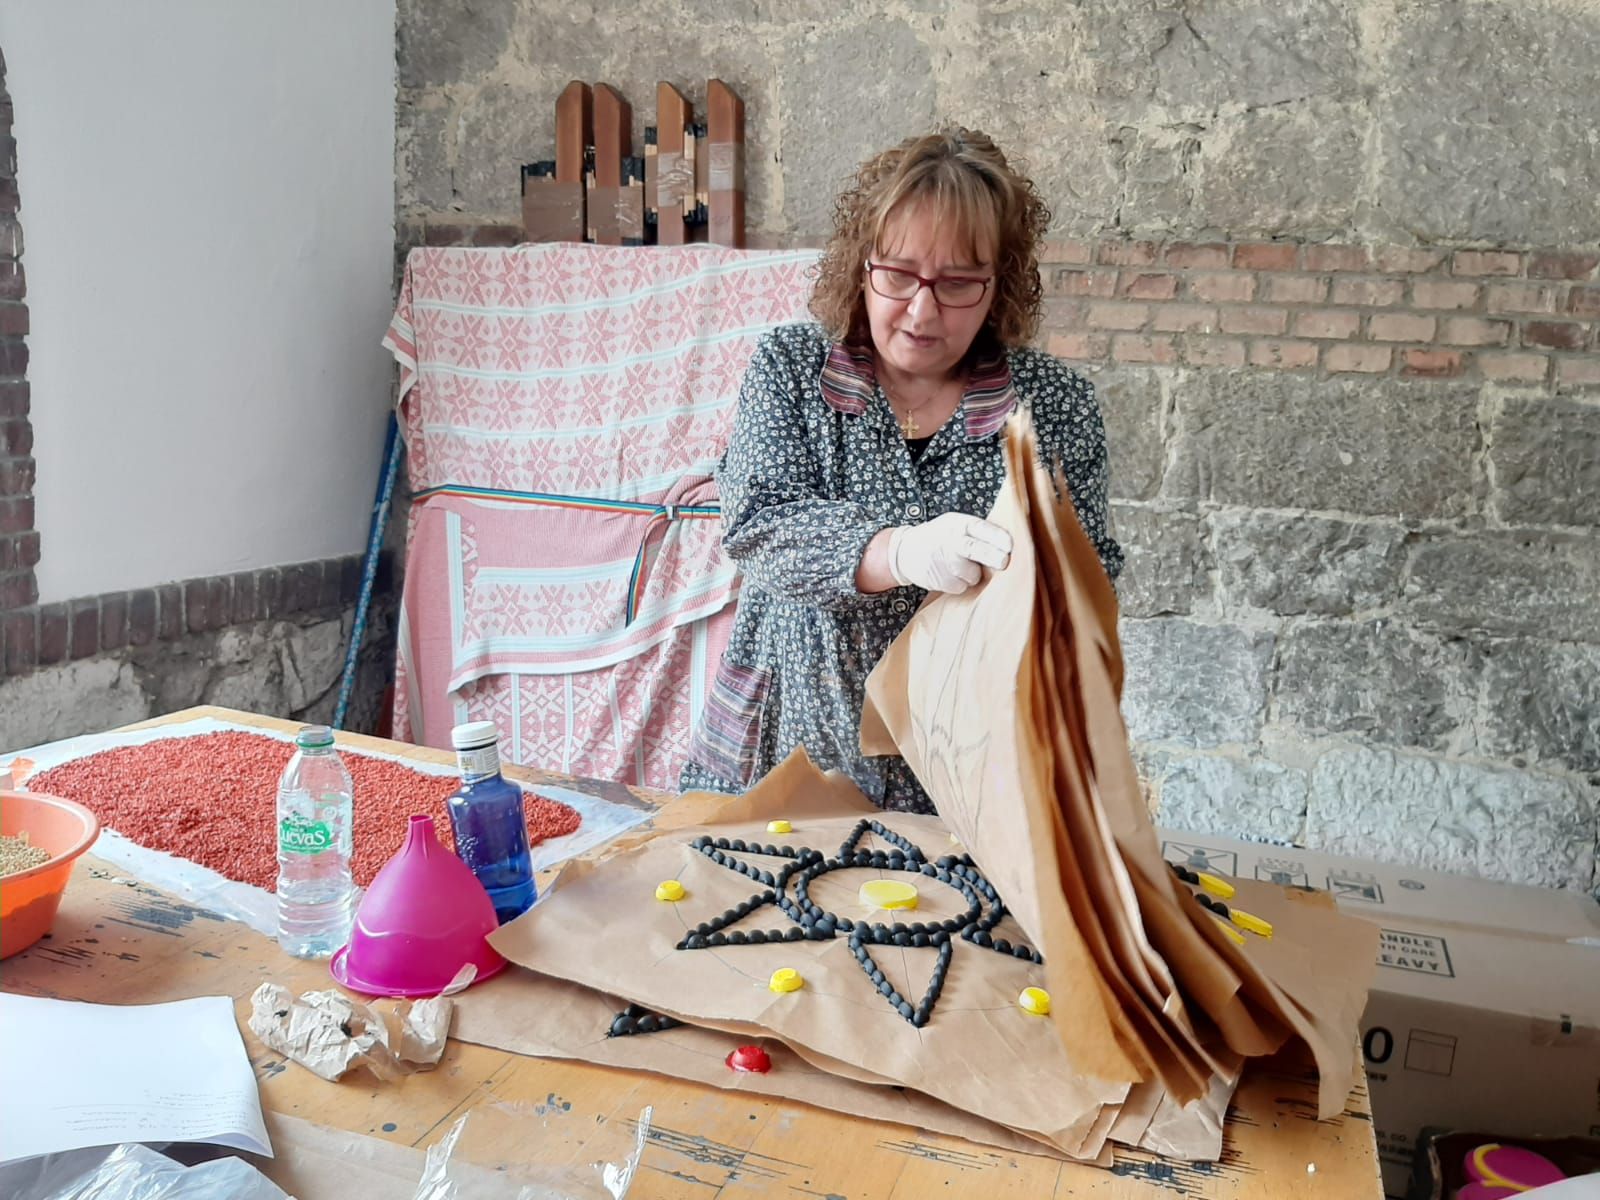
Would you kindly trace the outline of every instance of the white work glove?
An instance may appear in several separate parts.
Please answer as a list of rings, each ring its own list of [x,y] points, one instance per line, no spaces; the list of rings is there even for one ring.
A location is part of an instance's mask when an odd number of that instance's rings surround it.
[[[961,593],[978,582],[984,565],[999,571],[1008,565],[1012,544],[1011,535],[1004,529],[983,519],[952,511],[920,525],[896,527],[892,532],[888,548],[889,571],[899,584],[917,586],[931,591]]]

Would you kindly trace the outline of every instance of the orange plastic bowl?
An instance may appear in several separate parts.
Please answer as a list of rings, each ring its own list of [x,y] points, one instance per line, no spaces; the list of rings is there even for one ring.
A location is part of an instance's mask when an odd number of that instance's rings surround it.
[[[92,845],[99,833],[99,820],[90,810],[72,801],[42,794],[0,791],[0,834],[15,837],[26,831],[31,842],[53,854],[47,862],[9,876],[0,877],[0,960],[29,948],[50,929],[76,859]]]

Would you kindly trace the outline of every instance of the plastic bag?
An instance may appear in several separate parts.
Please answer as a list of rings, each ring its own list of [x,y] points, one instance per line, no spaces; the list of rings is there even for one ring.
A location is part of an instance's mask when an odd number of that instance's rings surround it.
[[[511,1173],[498,1172],[488,1179],[469,1163],[450,1161],[471,1114],[461,1117],[444,1137],[428,1148],[424,1173],[413,1200],[623,1200],[635,1177],[649,1131],[653,1109],[647,1106],[638,1117],[632,1151],[622,1163],[592,1163],[589,1171],[571,1168],[517,1168]]]
[[[285,1193],[242,1158],[224,1157],[187,1167],[142,1144],[124,1144],[42,1156],[0,1168],[0,1194],[12,1200],[291,1200]]]
[[[291,1200],[290,1196],[243,1158],[223,1155],[188,1167],[144,1145],[128,1144],[45,1155],[0,1167],[0,1197],[4,1200]],[[631,1150],[620,1162],[598,1162],[573,1166],[527,1166],[503,1170],[479,1166],[455,1153],[468,1119],[464,1116],[429,1150],[412,1200],[623,1200],[636,1173],[649,1132],[652,1109],[644,1108],[634,1128]],[[481,1134],[503,1137],[510,1128],[538,1135],[522,1105],[498,1105],[480,1114]],[[330,1200],[307,1196],[302,1200]]]

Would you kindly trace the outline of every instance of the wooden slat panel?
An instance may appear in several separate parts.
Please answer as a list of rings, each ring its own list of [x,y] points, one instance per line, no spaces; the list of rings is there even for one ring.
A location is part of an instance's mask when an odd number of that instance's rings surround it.
[[[686,131],[693,121],[693,107],[689,100],[670,83],[659,82],[657,88],[657,242],[662,245],[680,245],[688,242],[688,227],[684,217],[693,207],[693,165],[686,151]]]
[[[610,84],[598,83],[593,90],[594,135],[593,169],[587,184],[587,216],[589,240],[600,244],[617,245],[622,243],[622,223],[618,210],[625,196],[622,186],[624,160],[631,155],[632,105]]]
[[[744,102],[723,80],[708,80],[707,95],[708,150],[709,158],[707,203],[709,224],[708,240],[713,243],[742,248],[746,245],[745,220],[745,141]]]
[[[595,167],[596,185],[616,187],[622,184],[622,161],[632,155],[632,112],[630,103],[611,84],[599,83],[594,87],[593,96]]]
[[[579,81],[572,81],[563,90],[556,101],[556,181],[567,183],[579,183],[583,182],[585,149],[593,144],[593,119],[592,96],[588,85]]]
[[[585,188],[582,182],[556,182],[554,161],[546,160],[528,165],[523,169],[521,202],[523,240],[532,243],[582,241],[585,235]]]

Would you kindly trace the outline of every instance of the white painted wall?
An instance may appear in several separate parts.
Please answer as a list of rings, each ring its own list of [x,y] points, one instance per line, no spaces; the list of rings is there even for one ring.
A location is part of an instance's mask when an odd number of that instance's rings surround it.
[[[15,114],[28,301],[41,600],[48,601],[358,551],[364,546],[392,377],[387,354],[378,347],[390,313],[393,241],[394,0],[7,0],[0,8],[0,37]]]

